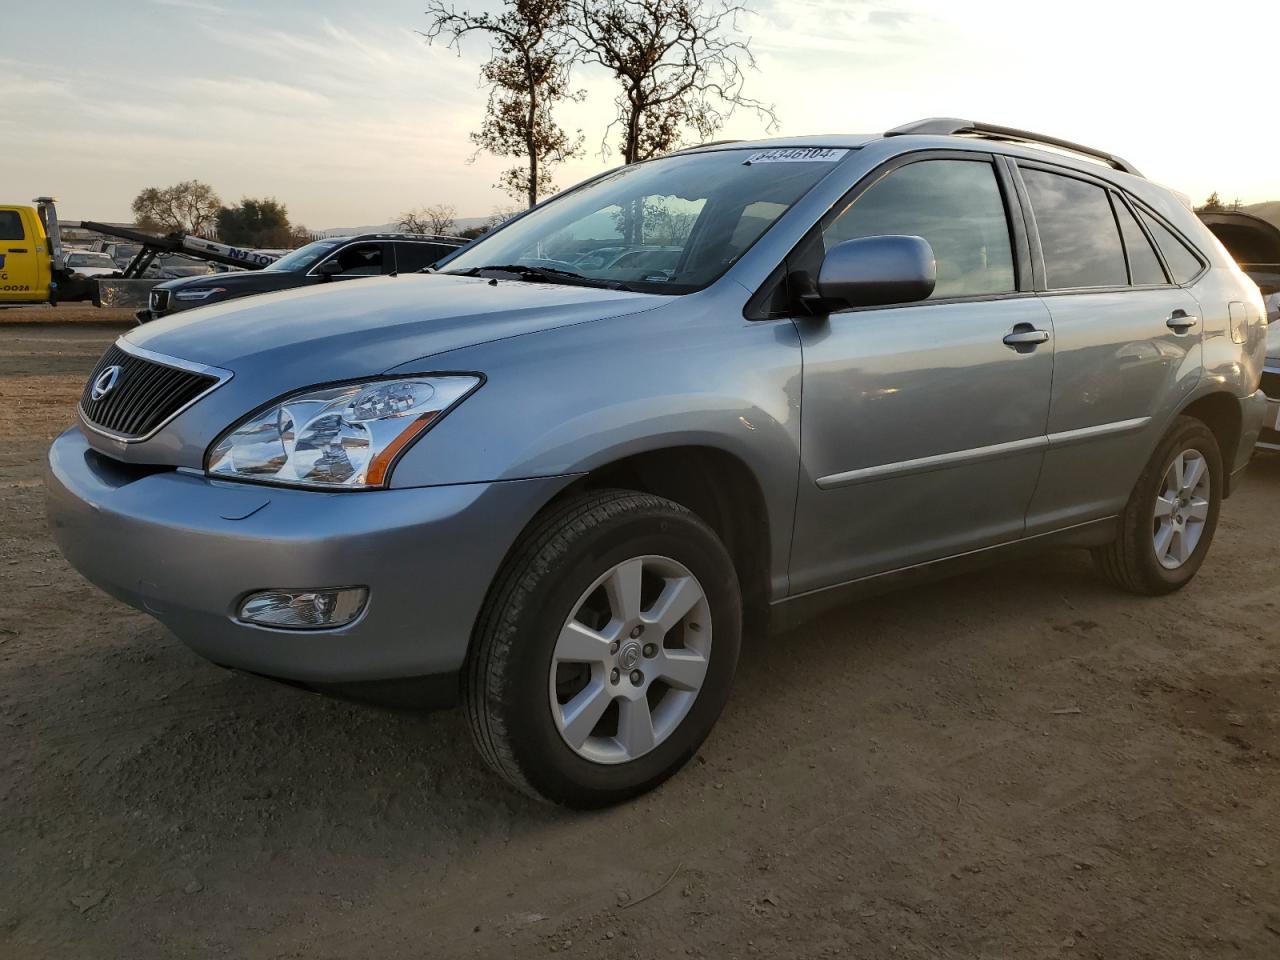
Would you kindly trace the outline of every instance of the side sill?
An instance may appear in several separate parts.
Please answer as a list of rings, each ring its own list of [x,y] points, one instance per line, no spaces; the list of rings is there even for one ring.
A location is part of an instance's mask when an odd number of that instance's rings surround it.
[[[889,592],[911,584],[933,581],[1006,561],[1013,558],[1057,547],[1098,547],[1113,541],[1118,533],[1118,517],[1113,516],[1030,537],[1004,543],[891,571],[875,574],[775,601],[770,606],[770,634],[785,632],[831,610],[860,599]]]

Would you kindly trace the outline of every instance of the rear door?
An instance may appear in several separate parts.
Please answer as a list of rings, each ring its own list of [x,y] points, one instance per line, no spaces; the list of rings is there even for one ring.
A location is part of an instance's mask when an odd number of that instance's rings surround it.
[[[930,301],[888,307],[862,308],[794,319],[803,344],[802,467],[791,569],[792,592],[801,592],[1019,538],[1041,466],[1052,371],[1053,345],[1049,312],[1032,290],[1020,217],[1010,221],[1005,203],[1012,201],[1012,184],[1001,161],[982,153],[908,154],[862,183],[831,213],[792,264],[814,276],[824,250],[844,240],[873,235],[916,235],[930,242],[937,261],[938,284]]]
[[[39,288],[39,273],[36,247],[37,241],[22,209],[0,207],[0,301],[28,301],[45,298],[46,292]]]
[[[1200,376],[1201,307],[1192,295],[1175,283],[1165,259],[1158,254],[1144,216],[1126,195],[1101,179],[1050,165],[1019,161],[1020,187],[1027,202],[1042,299],[1053,318],[1055,356],[1044,468],[1026,521],[1029,535],[1117,514],[1123,507],[1138,476],[1166,427],[1169,414],[1194,388]]]

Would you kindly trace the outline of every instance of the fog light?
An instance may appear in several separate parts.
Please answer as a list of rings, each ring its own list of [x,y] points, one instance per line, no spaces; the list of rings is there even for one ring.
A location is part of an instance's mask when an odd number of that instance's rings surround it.
[[[325,629],[344,625],[356,619],[365,607],[368,596],[367,587],[349,587],[314,590],[277,590],[258,592],[247,597],[240,607],[239,618],[247,622],[280,628],[303,629]]]

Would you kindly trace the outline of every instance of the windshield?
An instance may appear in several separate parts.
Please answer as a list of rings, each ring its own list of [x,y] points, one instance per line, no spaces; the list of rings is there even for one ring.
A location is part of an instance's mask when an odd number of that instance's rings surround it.
[[[304,270],[310,267],[324,256],[342,243],[344,238],[335,238],[315,241],[297,249],[268,265],[263,269],[269,271],[282,271],[286,272]]]
[[[494,266],[528,266],[618,283],[629,289],[667,293],[687,293],[707,286],[729,268],[784,212],[830,171],[847,150],[809,149],[733,150],[675,156],[626,167],[555,200],[474,244],[442,266],[443,273],[458,274]]]

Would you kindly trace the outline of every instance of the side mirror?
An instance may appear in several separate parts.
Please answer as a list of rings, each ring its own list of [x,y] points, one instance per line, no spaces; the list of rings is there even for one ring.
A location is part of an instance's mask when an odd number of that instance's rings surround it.
[[[826,252],[817,280],[817,294],[824,300],[854,307],[898,304],[924,301],[933,293],[936,283],[936,261],[930,244],[919,236],[874,236],[841,242]]]
[[[318,273],[327,279],[332,277],[341,273],[343,269],[340,263],[336,260],[329,260],[322,263],[318,268]]]

